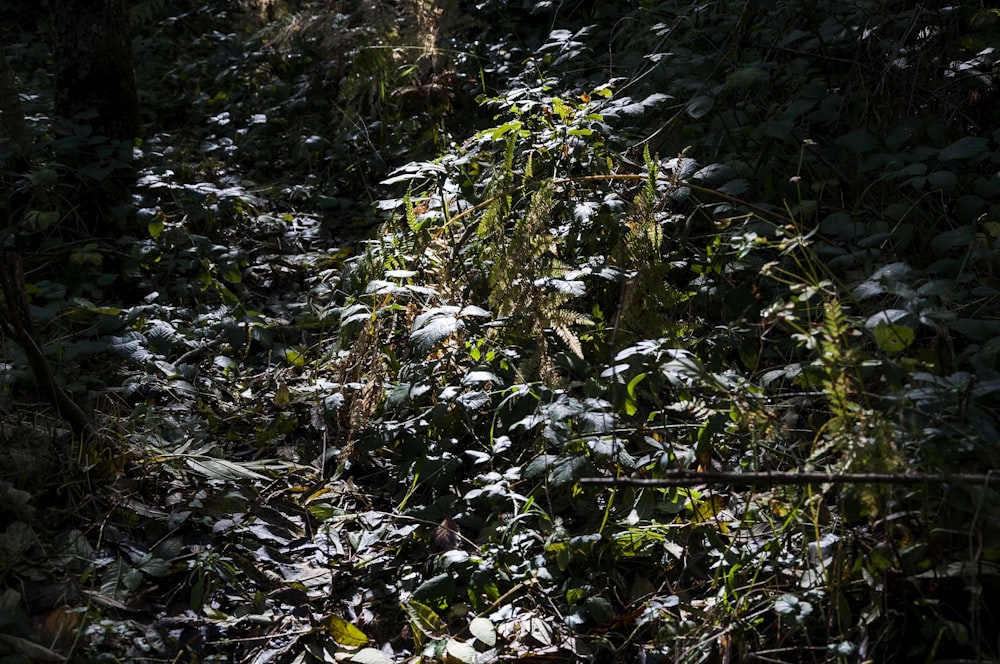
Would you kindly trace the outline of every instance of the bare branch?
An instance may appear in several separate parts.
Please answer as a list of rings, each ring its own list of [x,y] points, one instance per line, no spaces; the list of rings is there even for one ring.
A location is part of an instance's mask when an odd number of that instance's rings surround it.
[[[657,479],[631,478],[580,478],[580,484],[607,486],[642,486],[657,487],[690,486],[705,484],[725,484],[739,486],[767,486],[821,484],[949,484],[954,483],[987,484],[1000,482],[1000,471],[977,474],[897,473],[837,473],[815,472],[731,472],[715,471],[697,472],[679,471]]]

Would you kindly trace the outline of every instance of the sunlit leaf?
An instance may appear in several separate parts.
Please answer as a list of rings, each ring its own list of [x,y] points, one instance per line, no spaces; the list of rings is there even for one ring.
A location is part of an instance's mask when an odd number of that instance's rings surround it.
[[[324,625],[329,635],[338,643],[344,646],[353,647],[365,646],[368,642],[368,637],[360,630],[348,621],[337,615],[332,615],[324,621]]]
[[[433,639],[440,638],[446,633],[447,629],[445,624],[433,609],[426,605],[412,598],[404,604],[405,609],[413,627],[426,636]]]
[[[394,664],[394,660],[383,652],[374,648],[363,648],[358,652],[352,655],[347,661],[357,664]]]
[[[429,606],[436,606],[440,608],[446,607],[451,598],[454,593],[455,587],[455,581],[453,577],[450,573],[441,573],[427,579],[416,588],[414,589],[413,594],[414,599]]]
[[[185,457],[185,462],[192,470],[209,478],[216,479],[246,479],[267,480],[266,476],[260,474],[242,464],[218,458],[199,456]]]
[[[410,338],[417,353],[426,354],[436,345],[462,328],[462,322],[453,315],[440,315],[424,320],[418,329],[416,321]]]
[[[481,617],[477,617],[470,622],[469,629],[470,633],[479,641],[489,647],[493,647],[496,643],[497,639],[497,635],[495,627],[489,619]]]
[[[152,216],[147,223],[147,230],[151,237],[155,239],[160,237],[164,229],[164,217],[162,213]]]
[[[871,330],[880,349],[889,352],[899,352],[909,347],[915,341],[915,333],[913,329],[904,325],[879,323]]]
[[[451,637],[447,642],[446,647],[446,651],[449,657],[465,664],[475,664],[479,654],[471,644]]]

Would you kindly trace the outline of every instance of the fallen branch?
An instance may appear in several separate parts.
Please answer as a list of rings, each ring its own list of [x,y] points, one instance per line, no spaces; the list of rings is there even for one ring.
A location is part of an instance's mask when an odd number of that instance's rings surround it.
[[[769,472],[679,471],[657,479],[631,478],[580,478],[580,484],[607,486],[639,486],[660,487],[693,486],[703,484],[725,484],[741,486],[759,485],[764,486],[820,484],[949,484],[953,483],[984,484],[1000,482],[1000,471],[970,474],[904,473],[837,473],[815,472]]]

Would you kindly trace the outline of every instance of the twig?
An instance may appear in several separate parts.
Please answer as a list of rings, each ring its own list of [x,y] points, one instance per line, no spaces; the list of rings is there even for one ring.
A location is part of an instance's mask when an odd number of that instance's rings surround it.
[[[796,472],[732,472],[716,471],[694,472],[679,471],[657,479],[631,478],[580,478],[580,484],[607,486],[640,486],[659,487],[690,486],[702,484],[726,484],[743,486],[756,485],[766,486],[820,484],[824,483],[837,484],[944,484],[955,483],[986,484],[1000,482],[1000,472],[950,474],[946,473],[856,473]]]

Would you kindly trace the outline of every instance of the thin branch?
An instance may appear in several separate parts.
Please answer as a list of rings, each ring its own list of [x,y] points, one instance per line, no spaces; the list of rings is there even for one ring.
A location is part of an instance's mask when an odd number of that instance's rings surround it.
[[[691,486],[705,484],[724,484],[740,486],[767,486],[821,484],[949,484],[954,483],[987,484],[1000,482],[1000,471],[970,474],[906,473],[837,473],[815,472],[729,472],[717,471],[691,472],[679,471],[658,479],[628,478],[583,478],[579,480],[581,484],[608,486],[641,486],[658,487]]]

